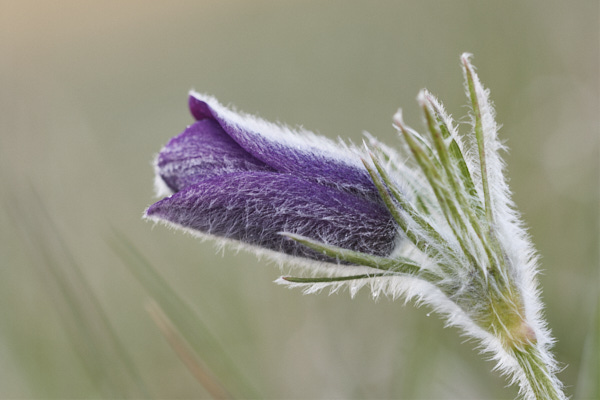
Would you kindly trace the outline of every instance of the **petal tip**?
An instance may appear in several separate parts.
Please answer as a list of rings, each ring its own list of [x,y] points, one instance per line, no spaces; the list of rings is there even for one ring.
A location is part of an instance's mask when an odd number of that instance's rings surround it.
[[[144,211],[144,218],[155,221],[167,219],[169,200],[172,197],[169,197],[162,199],[151,205]]]
[[[144,219],[147,219],[154,220],[156,217],[155,213],[156,214],[158,210],[158,207],[156,207],[157,203],[155,203],[151,205],[144,211],[143,216]]]
[[[213,116],[210,107],[207,103],[203,98],[207,97],[193,90],[190,90],[188,98],[188,103],[189,109],[192,115],[195,119],[199,121],[203,119],[209,118],[213,118]]]

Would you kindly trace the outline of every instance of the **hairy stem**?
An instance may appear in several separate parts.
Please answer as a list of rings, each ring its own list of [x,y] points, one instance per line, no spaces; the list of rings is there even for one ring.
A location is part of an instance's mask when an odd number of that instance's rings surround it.
[[[521,382],[521,386],[527,391],[526,397],[538,400],[562,400],[567,399],[563,393],[560,382],[555,377],[553,371],[551,371],[539,349],[533,344],[529,344],[521,348],[516,348],[512,350],[513,354],[524,373],[526,382]]]

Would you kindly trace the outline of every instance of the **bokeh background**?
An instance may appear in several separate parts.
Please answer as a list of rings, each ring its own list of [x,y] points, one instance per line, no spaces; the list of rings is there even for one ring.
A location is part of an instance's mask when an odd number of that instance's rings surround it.
[[[408,123],[420,128],[421,118],[414,97],[423,86],[437,94],[457,119],[466,112],[458,55],[471,51],[483,82],[490,88],[509,153],[505,155],[512,191],[542,258],[543,273],[540,277],[548,321],[557,339],[555,354],[565,368],[560,376],[573,399],[598,398],[598,217],[599,1],[274,1],[0,1],[0,398],[209,398],[209,394],[173,350],[148,311],[149,299],[168,301],[151,291],[132,265],[152,265],[192,313],[179,315],[198,360],[235,398],[292,398],[511,399],[517,394],[468,343],[427,309],[387,299],[373,301],[365,290],[352,300],[348,293],[305,296],[272,283],[282,271],[248,253],[222,252],[189,236],[141,220],[142,211],[154,201],[152,158],[165,142],[192,121],[185,104],[191,87],[264,118],[359,141],[365,129],[392,146],[396,140],[390,117],[402,106]],[[178,303],[171,304],[172,314],[185,309]]]

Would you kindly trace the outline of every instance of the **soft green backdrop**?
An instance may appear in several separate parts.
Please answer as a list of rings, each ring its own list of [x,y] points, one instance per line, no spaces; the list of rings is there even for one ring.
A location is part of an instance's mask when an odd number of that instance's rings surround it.
[[[306,296],[271,283],[281,274],[277,268],[246,253],[217,252],[213,245],[141,220],[142,211],[154,201],[151,159],[165,142],[192,121],[186,108],[187,91],[193,88],[265,118],[359,141],[364,129],[391,145],[396,142],[390,116],[402,106],[408,123],[420,128],[421,119],[414,97],[423,86],[436,93],[457,118],[466,112],[458,55],[470,51],[483,81],[491,90],[509,152],[506,156],[511,187],[542,258],[542,282],[547,318],[557,339],[556,356],[566,367],[560,376],[575,399],[598,398],[598,219],[599,1],[167,1],[0,1],[0,398],[84,398],[141,396],[131,381],[107,380],[107,369],[119,378],[123,366],[112,353],[129,355],[150,395],[161,398],[200,398],[208,396],[173,352],[146,311],[148,295],[111,245],[119,231],[148,259],[199,316],[262,398],[371,398],[474,399],[513,398],[516,393],[474,349],[428,310],[385,299],[373,302],[366,291],[351,300],[348,294]],[[199,355],[238,399],[254,393],[220,365],[218,349],[207,345]],[[91,294],[97,299],[123,348],[116,348],[94,324],[100,317],[87,305],[85,315],[73,315],[68,305],[89,303]]]

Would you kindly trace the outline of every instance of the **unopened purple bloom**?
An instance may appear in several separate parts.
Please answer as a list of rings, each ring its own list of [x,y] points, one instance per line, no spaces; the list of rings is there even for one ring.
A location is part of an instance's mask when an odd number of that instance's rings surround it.
[[[371,151],[358,150],[307,132],[298,132],[225,108],[214,99],[192,92],[188,103],[196,122],[170,141],[158,155],[155,163],[157,188],[170,195],[147,208],[146,217],[194,232],[314,261],[337,262],[343,265],[308,262],[308,276],[282,277],[276,282],[293,287],[303,287],[306,294],[329,288],[332,293],[347,286],[352,296],[362,287],[369,284],[373,296],[403,297],[427,304],[447,318],[447,324],[461,327],[468,336],[478,339],[484,352],[490,353],[500,371],[511,374],[512,383],[518,382],[521,396],[529,400],[566,399],[556,375],[559,369],[550,351],[553,341],[540,312],[542,308],[537,281],[537,257],[511,199],[499,152],[503,149],[488,92],[481,83],[467,53],[461,57],[467,95],[470,101],[472,126],[467,144],[452,119],[433,95],[424,89],[418,96],[428,135],[421,135],[403,122],[401,110],[394,117],[394,124],[403,142],[398,152],[369,137]]]
[[[174,194],[149,207],[146,214],[150,218],[164,221],[199,232],[297,256],[326,261],[333,260],[292,240],[285,238],[280,232],[297,234],[335,246],[380,256],[388,256],[395,246],[397,231],[395,223],[358,156],[341,145],[307,132],[298,134],[281,127],[250,116],[242,115],[222,106],[212,98],[192,93],[189,100],[190,110],[197,121],[168,143],[158,156],[156,162],[157,176]]]

